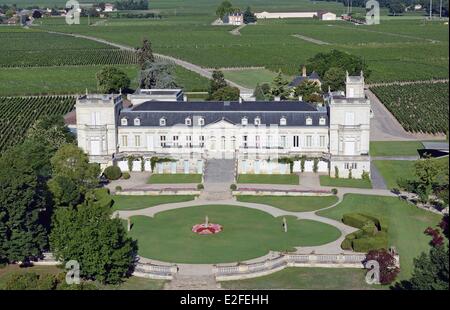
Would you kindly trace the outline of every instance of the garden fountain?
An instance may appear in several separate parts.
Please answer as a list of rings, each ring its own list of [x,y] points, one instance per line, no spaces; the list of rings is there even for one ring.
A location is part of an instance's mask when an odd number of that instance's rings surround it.
[[[210,223],[209,224],[209,220],[208,216],[205,216],[205,222],[201,224],[197,224],[192,227],[192,231],[198,234],[203,235],[214,234],[218,233],[222,231],[222,227],[220,224]]]

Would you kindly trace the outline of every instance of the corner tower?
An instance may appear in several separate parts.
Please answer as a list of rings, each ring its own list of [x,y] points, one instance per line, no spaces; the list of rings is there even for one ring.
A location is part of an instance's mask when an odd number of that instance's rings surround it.
[[[364,171],[370,175],[370,158],[369,154],[370,136],[370,122],[371,112],[370,101],[366,97],[364,91],[364,77],[362,71],[359,76],[352,76],[346,75],[346,89],[345,96],[329,97],[329,104],[330,126],[330,177],[337,177],[336,172],[342,178],[361,178]]]

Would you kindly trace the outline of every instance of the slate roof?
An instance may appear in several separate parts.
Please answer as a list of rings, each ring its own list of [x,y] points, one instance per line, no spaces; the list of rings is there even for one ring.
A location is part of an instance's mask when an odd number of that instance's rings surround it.
[[[289,86],[291,87],[295,87],[302,83],[305,80],[319,80],[320,82],[320,78],[318,74],[314,71],[309,75],[307,76],[301,76],[303,75],[297,76],[290,82]]]
[[[119,119],[125,118],[129,121],[127,126],[134,126],[134,119],[139,117],[141,126],[153,126],[160,127],[159,122],[161,118],[166,118],[166,126],[172,126],[178,124],[184,124],[187,117],[193,119],[196,117],[202,117],[205,121],[205,125],[211,124],[221,120],[225,120],[234,124],[240,124],[243,117],[248,118],[248,124],[254,124],[255,118],[259,117],[261,120],[261,124],[269,125],[274,124],[280,124],[280,120],[283,116],[287,121],[287,126],[306,126],[306,119],[311,116],[312,122],[312,126],[319,126],[319,121],[321,117],[326,118],[326,125],[320,125],[321,126],[328,126],[328,117],[326,109],[319,109],[308,103],[299,101],[247,102],[174,102],[148,101],[129,109],[124,109],[120,112]]]

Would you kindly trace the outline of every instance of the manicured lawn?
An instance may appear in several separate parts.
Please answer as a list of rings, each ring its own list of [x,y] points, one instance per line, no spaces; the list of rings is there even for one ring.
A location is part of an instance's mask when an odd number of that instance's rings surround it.
[[[320,184],[323,186],[338,187],[342,187],[363,188],[372,188],[371,181],[369,180],[358,179],[338,178],[340,179],[330,177],[325,175],[321,175],[320,178]]]
[[[166,184],[187,183],[201,183],[202,181],[202,175],[200,174],[155,174],[151,175],[148,181],[149,184]]]
[[[133,226],[129,234],[133,238],[138,239],[139,254],[144,257],[170,262],[181,263],[221,263],[241,261],[265,255],[271,250],[282,251],[293,251],[295,246],[309,246],[325,244],[336,240],[340,235],[339,230],[330,225],[309,220],[298,220],[293,217],[286,217],[288,228],[287,234],[282,228],[282,218],[274,218],[269,214],[262,211],[237,206],[223,205],[208,205],[191,207],[157,213],[154,218],[143,216],[135,216],[131,218]],[[210,222],[219,224],[223,226],[223,231],[214,235],[199,235],[191,231],[193,225],[204,222],[207,215]]]
[[[418,155],[417,150],[423,148],[422,142],[417,141],[370,141],[370,156],[411,156]]]
[[[258,196],[242,195],[237,197],[237,201],[265,204],[282,209],[287,211],[296,212],[304,212],[318,210],[330,206],[338,201],[338,198],[335,196],[325,196],[321,197],[303,196]]]
[[[384,179],[389,189],[398,188],[397,179],[414,179],[414,165],[415,161],[406,161],[396,160],[392,161],[388,160],[383,160],[381,161],[373,161],[375,165]]]
[[[398,188],[398,184],[397,183],[398,179],[406,179],[411,180],[415,179],[415,169],[414,167],[415,161],[387,160],[382,160],[378,161],[374,161],[375,166],[377,167],[384,179],[389,189]],[[448,170],[448,163],[449,157],[444,157],[432,159],[441,165],[441,170]]]
[[[134,210],[147,208],[162,204],[171,203],[181,202],[194,200],[194,196],[187,195],[171,196],[167,195],[153,196],[146,195],[140,196],[116,195],[113,196],[114,204],[112,208],[115,212],[115,210]]]
[[[428,252],[430,238],[423,233],[428,226],[434,227],[441,221],[441,216],[422,210],[411,205],[394,197],[388,197],[369,195],[346,194],[342,203],[335,207],[324,211],[319,211],[319,215],[325,216],[337,220],[341,220],[343,214],[353,212],[361,212],[378,217],[387,222],[388,228],[389,245],[396,247],[400,255],[400,262],[401,268],[400,279],[410,278],[413,267],[413,259],[421,254],[421,252]]]
[[[341,269],[339,268],[287,268],[283,270],[267,276],[250,279],[234,281],[227,281],[221,282],[222,288],[229,289],[245,290],[262,289],[297,289],[320,290],[350,290],[373,289],[381,289],[384,287],[377,285],[377,286],[365,284],[365,270],[360,269],[348,268]]]
[[[239,174],[237,182],[242,183],[265,184],[280,184],[299,185],[299,176],[295,174]]]

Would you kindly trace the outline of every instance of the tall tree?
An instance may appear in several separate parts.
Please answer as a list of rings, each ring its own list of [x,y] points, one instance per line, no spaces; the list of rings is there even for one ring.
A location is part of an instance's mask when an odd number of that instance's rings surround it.
[[[127,90],[130,85],[130,80],[126,74],[126,73],[117,68],[113,67],[106,67],[99,71],[96,75],[97,81],[97,88],[99,92],[104,93],[117,93],[122,90]]]
[[[210,85],[208,91],[209,96],[208,97],[210,101],[211,99],[213,94],[220,89],[228,86],[223,73],[219,70],[214,70],[212,74],[212,80],[210,80]]]
[[[34,169],[29,160],[28,155],[20,144],[5,153],[0,158],[0,249],[0,261],[12,262],[19,261],[27,261],[40,256],[47,244],[47,239],[45,227],[41,223],[40,216],[41,210],[45,209],[45,201],[40,192],[38,177]]]
[[[264,92],[260,84],[258,83],[255,88],[253,95],[254,96],[256,100],[261,101],[266,100]]]
[[[417,190],[419,195],[424,202],[428,201],[430,193],[432,193],[433,187],[436,183],[439,175],[441,171],[440,170],[439,162],[430,158],[425,158],[427,159],[422,159],[415,162],[414,166],[415,170],[415,175],[418,180],[418,186]]]
[[[225,16],[229,14],[234,12],[234,9],[232,5],[229,1],[226,0],[222,2],[216,10],[216,16],[221,19]]]
[[[100,169],[97,164],[89,163],[89,158],[80,148],[72,144],[67,144],[60,147],[51,160],[53,171],[52,179],[50,179],[48,183],[50,190],[54,196],[56,202],[65,203],[68,205],[73,205],[89,191],[98,185],[98,177],[100,173]],[[74,200],[70,200],[69,198],[74,198]],[[80,196],[76,195],[78,192]]]
[[[142,43],[142,47],[136,49],[136,52],[138,60],[138,64],[142,71],[143,70],[149,65],[146,63],[151,62],[149,63],[155,62],[155,58],[153,54],[151,43],[148,39],[143,39]]]
[[[227,86],[222,88],[221,88],[212,94],[211,100],[218,101],[235,101],[239,99],[240,94],[240,90],[236,87]]]
[[[325,89],[329,89],[328,88],[332,91],[344,90],[345,88],[345,78],[346,74],[344,70],[338,67],[331,67],[325,74],[323,80],[324,81],[323,85]]]
[[[76,207],[60,208],[56,210],[54,218],[53,227],[50,237],[51,248],[56,257],[64,262],[71,260],[76,260],[80,265],[80,273],[83,278],[90,279],[94,279],[106,283],[119,283],[123,277],[128,275],[132,267],[137,249],[136,243],[127,236],[123,225],[119,218],[111,218],[111,212],[109,208],[96,203],[91,199]]]
[[[302,96],[303,100],[309,102],[317,102],[314,100],[317,100],[319,96],[317,97],[312,95],[321,94],[321,90],[318,84],[314,81],[307,80],[303,80],[294,90],[294,95],[297,97]]]
[[[243,14],[243,20],[245,24],[254,23],[258,20],[257,19],[255,15],[251,10],[250,7],[247,7]]]
[[[281,100],[286,100],[289,96],[289,89],[287,88],[288,82],[284,77],[282,74],[281,70],[280,70],[277,75],[272,82],[271,89],[271,95],[275,97],[280,97]]]
[[[169,89],[178,87],[178,86],[173,77],[173,65],[166,61],[162,61],[150,62],[149,61],[145,63],[144,69],[140,71],[140,88],[145,89],[150,89],[154,88],[163,89]]]

